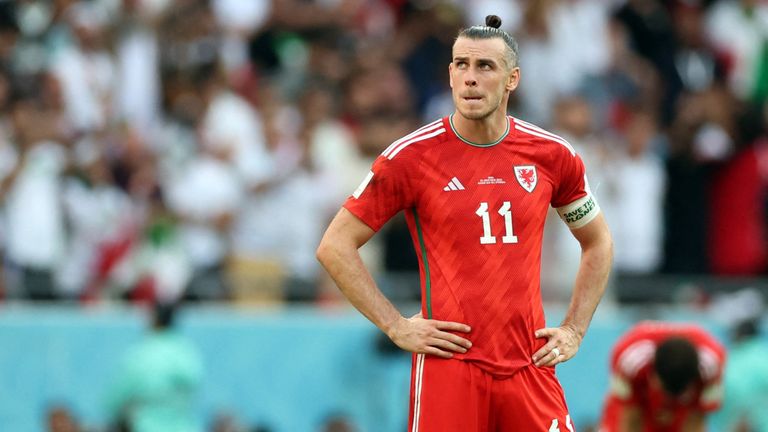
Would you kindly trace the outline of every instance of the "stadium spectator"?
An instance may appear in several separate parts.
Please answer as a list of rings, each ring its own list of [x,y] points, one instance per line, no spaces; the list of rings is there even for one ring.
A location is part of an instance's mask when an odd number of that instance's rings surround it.
[[[66,177],[62,186],[61,197],[69,227],[69,237],[61,264],[56,275],[56,280],[63,297],[72,299],[97,295],[104,287],[101,283],[106,282],[114,267],[107,262],[111,260],[117,265],[120,248],[114,245],[124,244],[123,240],[139,222],[135,220],[135,207],[129,196],[116,185],[106,160],[100,149],[91,141],[87,147],[83,146],[76,153],[78,160],[74,163],[73,174]]]
[[[768,29],[768,6],[763,2],[752,0],[736,0],[732,1],[716,1],[706,15],[705,35],[713,44],[717,54],[726,64],[726,76],[729,88],[733,94],[742,100],[752,100],[765,101],[768,94],[768,62],[768,52],[766,48]]]
[[[729,350],[728,364],[725,371],[724,400],[722,409],[715,417],[716,430],[731,432],[749,431],[756,432],[763,432],[768,431],[768,364],[765,360],[768,356],[768,347],[760,331],[760,321],[756,319],[742,321],[737,325],[732,334],[734,346]]]
[[[109,16],[100,3],[92,2],[77,2],[67,8],[65,14],[74,36],[71,44],[62,48],[52,59],[51,71],[61,83],[65,112],[74,129],[82,133],[101,131],[107,127],[109,113],[112,111],[115,70],[114,59],[108,48],[105,33],[109,24]]]
[[[328,417],[323,424],[320,429],[321,432],[354,432],[358,430],[353,424],[351,420],[346,416],[342,414],[337,414]]]
[[[526,74],[537,79],[525,79],[526,85],[520,87],[519,96],[523,115],[533,123],[551,125],[554,119],[553,110],[560,96],[575,93],[588,77],[602,74],[609,64],[608,25],[609,14],[606,5],[595,1],[568,2],[546,0],[526,3],[520,30],[520,57],[525,59]],[[583,37],[595,42],[584,46],[578,42]]]
[[[606,210],[613,229],[616,247],[615,266],[616,271],[628,274],[652,274],[659,270],[663,257],[663,237],[664,195],[667,185],[667,178],[663,160],[659,155],[659,150],[667,147],[654,113],[643,109],[637,109],[629,112],[624,137],[616,146],[613,152],[613,158],[604,162],[605,170],[605,194],[610,196],[610,210]]]
[[[80,426],[75,416],[67,406],[58,404],[49,407],[46,414],[47,426],[47,432],[82,432],[83,430]]]
[[[313,158],[312,139],[319,120],[328,115],[329,106],[322,104],[311,106],[313,113],[306,109],[300,113],[295,111],[280,94],[278,90],[265,88],[270,95],[261,110],[264,119],[266,142],[270,157],[275,163],[275,169],[270,177],[248,196],[234,230],[232,243],[235,255],[255,260],[273,261],[287,272],[283,288],[286,299],[298,301],[316,300],[317,296],[317,282],[320,268],[314,256],[314,250],[337,203],[343,199],[339,191],[339,181],[344,178],[344,169],[355,170],[355,148],[344,148],[335,150],[327,147],[321,150],[346,154],[334,163],[338,170],[332,170],[317,163]],[[300,127],[290,127],[297,122],[298,114],[305,123]],[[349,145],[341,141],[330,144],[335,147]],[[346,160],[353,166],[344,167],[338,166]]]
[[[664,78],[676,78],[674,55],[677,43],[671,11],[665,7],[662,1],[656,0],[631,0],[626,2],[614,12],[614,18],[623,25],[627,32],[630,45],[635,53],[653,65],[655,73]],[[679,94],[681,85],[678,80],[673,81],[663,81],[664,91],[654,109],[659,111],[661,123],[665,125],[669,124],[675,112],[675,102]]]
[[[746,288],[735,293],[723,295],[714,303],[713,310],[719,317],[729,325],[732,344],[728,353],[728,362],[725,369],[723,406],[713,417],[713,430],[728,432],[768,432],[768,364],[765,360],[768,356],[768,345],[761,327],[764,315],[764,297],[756,289]]]
[[[669,141],[669,155],[667,159],[668,186],[665,201],[666,210],[663,271],[670,273],[707,273],[710,269],[709,249],[707,243],[710,228],[709,223],[710,190],[714,168],[728,158],[734,150],[736,133],[735,114],[736,105],[733,97],[721,87],[711,87],[700,92],[681,95],[679,109],[668,131]]]
[[[622,336],[616,344],[611,355],[611,371],[610,386],[604,408],[599,432],[623,432],[630,431],[655,432],[702,432],[706,430],[706,418],[708,414],[718,409],[723,401],[722,380],[726,355],[725,348],[714,337],[698,326],[647,321],[639,323]]]
[[[615,198],[611,185],[606,183],[615,175],[611,171],[613,161],[616,157],[616,146],[611,137],[595,128],[596,119],[593,110],[585,98],[579,95],[570,95],[559,98],[553,109],[553,126],[554,132],[571,144],[582,159],[588,174],[589,184],[605,213],[608,222],[612,216],[612,205]],[[550,242],[543,255],[544,266],[555,266],[560,270],[556,272],[544,272],[542,276],[543,296],[548,300],[566,302],[571,292],[573,279],[580,265],[580,245],[573,241],[569,229],[556,218],[548,218],[545,227]]]
[[[62,131],[61,113],[58,109],[45,107],[43,94],[31,84],[17,89],[11,103],[10,121],[12,128],[14,146],[5,155],[12,158],[13,169],[4,179],[4,190],[6,253],[15,274],[15,283],[9,283],[9,291],[13,291],[13,296],[37,300],[52,300],[58,298],[59,294],[54,279],[54,273],[62,261],[66,238],[64,211],[60,198],[63,177],[69,165],[69,157],[65,146],[67,138]]]
[[[116,118],[141,135],[147,140],[158,125],[161,111],[161,84],[160,64],[161,60],[158,33],[158,27],[168,6],[167,2],[147,2],[123,1],[124,8],[113,28],[117,36],[114,42],[116,82],[121,83],[114,88],[114,109]]]
[[[715,274],[728,275],[762,275],[768,268],[768,243],[764,240],[768,234],[768,218],[766,200],[768,189],[768,166],[765,162],[768,157],[768,103],[764,107],[754,106],[741,106],[736,111],[740,125],[737,134],[739,143],[732,156],[715,168],[710,189],[710,226],[708,238],[708,245],[711,271]],[[739,214],[740,218],[734,218],[733,214]]]
[[[106,406],[109,417],[115,423],[123,422],[134,432],[203,431],[202,426],[194,408],[195,399],[203,374],[203,367],[200,355],[194,345],[173,329],[175,310],[175,306],[158,302],[151,312],[151,328],[141,341],[126,352],[107,395]]]

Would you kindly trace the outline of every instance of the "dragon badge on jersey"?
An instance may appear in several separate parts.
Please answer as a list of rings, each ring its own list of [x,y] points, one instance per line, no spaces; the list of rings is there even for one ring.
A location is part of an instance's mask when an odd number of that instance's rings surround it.
[[[525,165],[523,166],[514,166],[514,170],[516,178],[519,184],[529,193],[533,191],[536,187],[538,178],[536,168],[534,165]]]

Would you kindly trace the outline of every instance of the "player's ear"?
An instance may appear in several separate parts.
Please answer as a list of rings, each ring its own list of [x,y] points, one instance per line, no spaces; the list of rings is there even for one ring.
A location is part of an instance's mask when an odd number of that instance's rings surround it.
[[[452,74],[453,68],[453,64],[451,61],[448,66],[449,72],[449,82],[450,88],[453,88],[453,78]]]
[[[507,91],[514,91],[517,87],[519,85],[520,77],[521,72],[519,67],[514,67],[509,73],[507,83],[505,87]]]

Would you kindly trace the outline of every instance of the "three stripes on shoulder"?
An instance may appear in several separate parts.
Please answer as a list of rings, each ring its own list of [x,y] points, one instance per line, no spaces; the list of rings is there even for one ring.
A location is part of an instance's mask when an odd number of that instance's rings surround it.
[[[400,152],[411,144],[434,137],[446,132],[442,119],[438,119],[395,141],[382,152],[382,155],[391,160]],[[572,155],[576,154],[574,148],[563,138],[539,127],[535,125],[513,117],[509,117],[514,121],[516,130],[541,138],[556,142],[567,148]]]
[[[444,133],[446,130],[442,123],[442,119],[439,119],[422,127],[411,133],[395,141],[381,154],[391,160],[401,151],[408,146],[412,144]]]

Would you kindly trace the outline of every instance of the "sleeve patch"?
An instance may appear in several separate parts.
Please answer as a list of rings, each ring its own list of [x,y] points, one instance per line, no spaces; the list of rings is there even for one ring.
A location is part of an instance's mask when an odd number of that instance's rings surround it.
[[[352,196],[357,200],[364,191],[370,182],[374,175],[373,171],[369,171],[369,172],[357,188],[353,193]]]
[[[599,214],[600,208],[596,200],[591,194],[587,194],[587,195],[569,204],[556,209],[562,220],[572,229],[579,228],[587,224]]]

